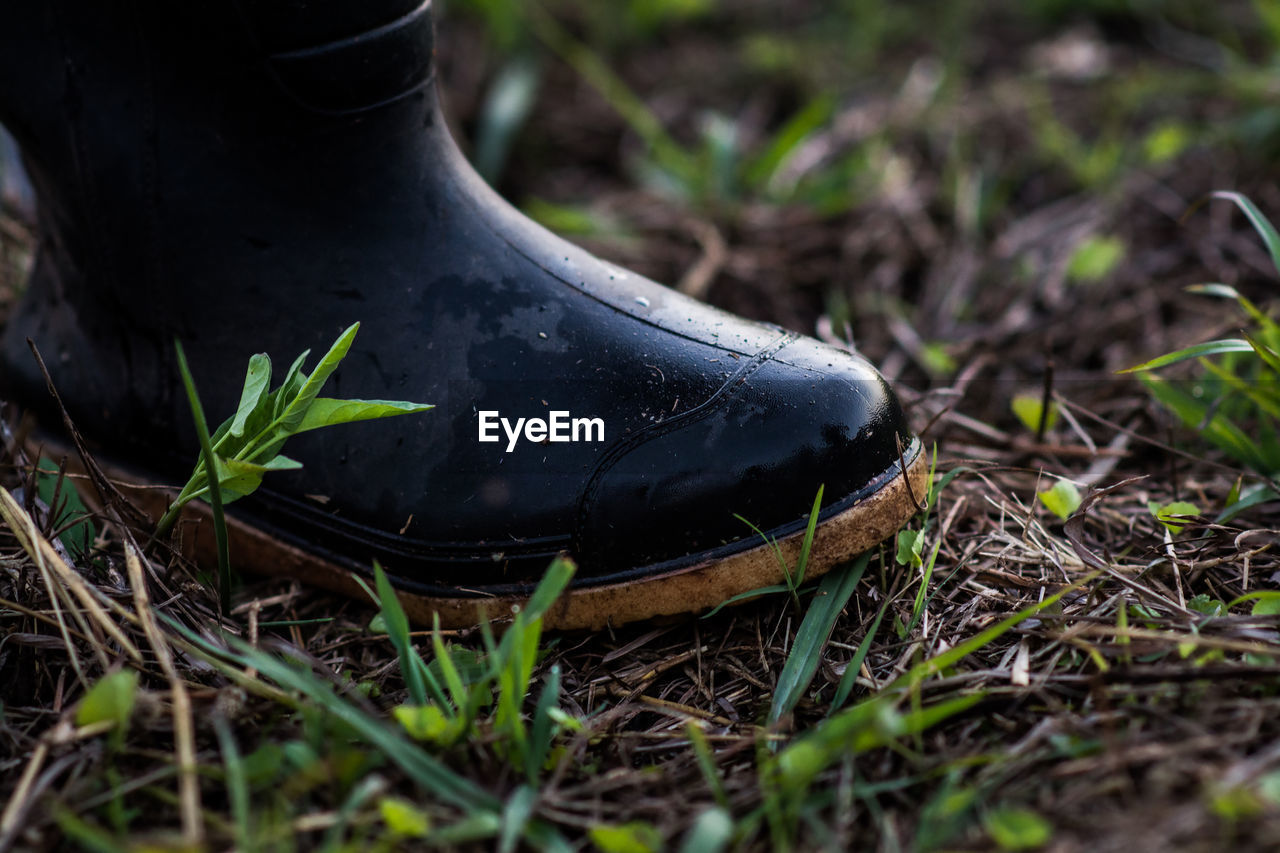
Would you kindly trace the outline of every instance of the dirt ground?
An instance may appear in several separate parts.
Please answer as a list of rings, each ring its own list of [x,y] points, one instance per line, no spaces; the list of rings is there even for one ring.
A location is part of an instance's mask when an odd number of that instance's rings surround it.
[[[645,825],[674,849],[702,813],[718,804],[733,817],[735,848],[1156,850],[1274,849],[1280,842],[1280,613],[1243,596],[1277,588],[1280,502],[1264,503],[1225,522],[1214,521],[1240,487],[1269,482],[1195,434],[1120,370],[1184,346],[1235,334],[1244,324],[1233,302],[1187,293],[1187,285],[1222,281],[1263,306],[1275,300],[1276,271],[1261,240],[1228,202],[1189,209],[1212,190],[1242,191],[1264,212],[1280,215],[1279,51],[1248,4],[1149,3],[910,4],[910,21],[880,2],[847,3],[839,14],[810,3],[741,2],[687,3],[691,12],[612,23],[586,5],[554,3],[549,21],[507,33],[476,4],[451,4],[439,26],[440,83],[463,145],[474,152],[486,137],[485,101],[504,69],[535,67],[536,91],[495,182],[511,201],[600,254],[732,311],[859,348],[893,381],[946,481],[923,529],[919,562],[887,542],[832,631],[809,691],[770,734],[761,728],[804,612],[785,594],[680,623],[545,638],[536,678],[560,666],[564,712],[587,721],[539,783],[533,813],[583,848],[614,849],[592,827]],[[23,794],[22,827],[0,837],[0,847],[180,845],[172,686],[149,659],[128,741],[118,748],[72,733],[67,714],[82,695],[73,665],[101,674],[90,639],[61,631],[55,607],[17,536],[0,529],[0,799]],[[377,610],[296,585],[248,578],[236,594],[236,620],[254,614],[264,648],[277,636],[338,682],[369,685],[358,702],[384,720],[406,694],[393,646],[368,628]],[[974,704],[885,744],[840,743],[796,800],[770,787],[768,736],[793,745],[840,717],[832,701],[848,665],[875,626],[848,704],[867,703],[905,674],[1059,592],[1063,597],[893,696],[903,711],[969,698]],[[395,764],[355,749],[321,754],[304,778],[254,788],[256,803],[293,837],[261,836],[264,849],[322,848],[332,818],[370,767],[401,798],[430,801]],[[245,689],[192,655],[176,660],[194,706],[199,763],[221,767],[214,711],[225,716],[244,754],[313,740],[323,726],[273,697]],[[491,741],[479,735],[439,752],[446,765],[503,799],[523,783]],[[699,168],[685,173],[661,157],[578,47],[624,84]],[[177,596],[160,607],[185,625],[212,626],[216,597],[186,566],[152,565]],[[12,209],[0,222],[0,317],[16,296],[35,235]],[[235,847],[231,805],[216,771],[200,782],[209,850]],[[1039,435],[1013,412],[1015,397],[1054,401],[1057,421]],[[1069,478],[1085,500],[1065,522],[1036,495]],[[779,164],[758,165],[805,107],[817,118]],[[131,603],[118,572],[85,574],[106,600]],[[1151,511],[1176,500],[1194,504],[1196,517],[1172,528]],[[1050,827],[1047,838],[1001,833],[1026,812]],[[11,445],[0,478],[11,489],[25,480]],[[364,838],[392,847],[416,843],[379,832],[370,816]],[[703,730],[714,773],[690,740],[689,721]],[[25,789],[19,780],[41,749],[40,771]],[[481,650],[479,634],[464,632],[453,644]],[[458,817],[447,806],[427,805],[438,823]],[[1275,426],[1261,417],[1242,424],[1251,435]],[[1196,376],[1188,363],[1168,375]]]

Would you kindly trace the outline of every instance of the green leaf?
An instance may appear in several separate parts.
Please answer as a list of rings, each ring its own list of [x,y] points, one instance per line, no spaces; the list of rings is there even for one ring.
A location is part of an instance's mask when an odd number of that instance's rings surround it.
[[[1224,339],[1199,344],[1171,353],[1163,355],[1138,365],[1119,371],[1121,373],[1131,373],[1141,371],[1152,370],[1187,360],[1212,355],[1236,352],[1252,352],[1253,348],[1248,341],[1239,339]]]
[[[228,503],[253,493],[261,484],[265,474],[272,471],[295,470],[303,467],[301,463],[282,455],[276,455],[264,464],[260,464],[232,458],[228,459],[217,458],[219,488],[223,503]]]
[[[984,826],[993,841],[1003,850],[1028,850],[1041,847],[1049,842],[1052,836],[1052,825],[1036,813],[1027,809],[1011,808],[1001,808],[988,813],[984,820]]]
[[[530,746],[527,757],[526,774],[531,783],[536,783],[538,774],[547,764],[558,727],[552,712],[559,704],[561,671],[559,664],[554,664],[547,675],[534,713],[530,734]]]
[[[1226,609],[1226,605],[1221,601],[1207,594],[1200,593],[1187,600],[1187,607],[1191,610],[1205,615],[1214,617],[1222,615]]]
[[[1011,401],[1011,409],[1026,429],[1033,433],[1040,433],[1042,418],[1044,422],[1043,430],[1047,432],[1053,429],[1058,419],[1058,409],[1056,404],[1051,400],[1046,412],[1041,394],[1023,393],[1015,396]]]
[[[424,838],[430,830],[431,822],[426,812],[410,801],[395,797],[384,797],[379,801],[378,808],[383,821],[392,835],[401,838]]]
[[[379,419],[427,411],[435,406],[401,401],[377,400],[349,400],[318,397],[314,399],[294,431],[299,433],[324,427],[367,420]]]
[[[1240,514],[1254,507],[1280,498],[1280,494],[1260,482],[1239,493],[1236,500],[1228,502],[1228,506],[1215,519],[1215,523],[1223,524],[1228,522]]]
[[[1240,193],[1227,191],[1216,191],[1211,194],[1212,198],[1231,201],[1244,213],[1256,231],[1262,239],[1270,255],[1274,267],[1280,273],[1280,235],[1269,221],[1261,212],[1252,201]]]
[[[207,492],[207,499],[212,513],[218,566],[218,587],[220,611],[224,616],[230,613],[231,573],[229,555],[229,539],[221,499],[221,488],[210,488]],[[180,341],[175,339],[175,353],[180,374],[191,411],[201,451],[201,459],[207,472],[217,472],[218,458],[213,448],[208,430],[206,417]],[[161,530],[165,530],[166,521],[176,509],[180,509],[180,502],[176,501],[157,527]],[[193,480],[199,477],[198,468]]]
[[[767,148],[746,168],[744,178],[748,184],[758,189],[765,188],[800,145],[816,131],[830,120],[836,101],[827,93],[811,101],[788,119],[773,136]]]
[[[1184,525],[1177,522],[1180,517],[1187,516],[1200,516],[1200,511],[1196,505],[1185,501],[1175,501],[1162,506],[1155,502],[1149,502],[1148,506],[1151,513],[1158,520],[1173,534],[1178,534],[1182,532]]]
[[[655,853],[662,848],[662,839],[656,828],[647,823],[637,821],[621,825],[600,824],[590,828],[589,837],[600,853]]]
[[[1074,251],[1068,263],[1066,273],[1068,280],[1089,283],[1100,281],[1112,272],[1123,259],[1126,253],[1126,247],[1123,241],[1116,237],[1095,235],[1084,240]]]
[[[1151,165],[1159,165],[1177,157],[1192,142],[1192,135],[1186,126],[1173,122],[1168,122],[1158,126],[1147,135],[1143,141],[1144,156]]]
[[[1048,490],[1038,493],[1038,498],[1047,508],[1062,520],[1066,520],[1074,513],[1081,503],[1081,497],[1077,488],[1071,481],[1061,479]]]
[[[1273,321],[1252,302],[1245,297],[1234,287],[1220,283],[1204,283],[1187,287],[1187,292],[1215,297],[1232,299],[1240,305],[1252,319],[1265,327],[1274,325]]]
[[[790,576],[789,585],[797,588],[803,581],[815,533],[823,495],[826,484],[820,484],[812,505],[797,561],[795,572]]]
[[[1244,336],[1245,339],[1255,352],[1272,371],[1280,374],[1280,355],[1268,347],[1246,332]]]
[[[537,800],[537,790],[529,785],[521,785],[508,798],[501,815],[501,826],[498,849],[499,853],[514,853],[520,838],[524,834]]]
[[[923,565],[922,552],[924,537],[923,530],[902,529],[897,535],[897,545],[895,553],[895,560],[898,564],[915,568]]]
[[[867,567],[871,555],[868,551],[850,565],[832,571],[823,577],[798,630],[789,655],[779,675],[767,723],[772,726],[784,715],[792,711],[811,683],[821,660],[823,652],[835,624]]]
[[[1225,606],[1229,610],[1246,601],[1255,601],[1251,611],[1254,616],[1265,616],[1280,615],[1280,591],[1267,590],[1244,594],[1234,599]]]
[[[126,728],[135,704],[138,680],[138,674],[132,670],[119,670],[102,677],[88,692],[82,700],[76,714],[76,722],[78,726],[85,726],[111,721],[116,728],[122,729]]]
[[[301,368],[310,353],[310,348],[302,352],[294,361],[287,372],[279,388],[271,394],[273,406],[273,419],[280,416],[288,405],[295,399],[308,378]]]
[[[1215,409],[1211,411],[1209,403],[1181,390],[1167,380],[1155,375],[1144,375],[1141,380],[1151,394],[1162,404],[1173,412],[1186,426],[1200,430],[1205,438],[1240,461],[1256,470],[1264,472],[1268,466],[1256,442],[1237,426]]]
[[[568,585],[576,570],[576,564],[567,557],[562,556],[556,558],[548,568],[538,586],[523,610],[522,614],[527,622],[540,618],[548,611]]]
[[[38,460],[36,472],[37,493],[56,515],[51,521],[51,528],[63,531],[58,534],[58,539],[74,559],[82,559],[89,553],[97,536],[97,529],[92,520],[92,514],[76,489],[68,479],[59,475],[59,467],[47,458]]]
[[[268,391],[271,375],[271,360],[264,352],[251,356],[248,367],[239,405],[228,429],[230,435],[237,438],[244,435],[245,427],[250,415],[259,412],[264,403],[268,401]]]
[[[438,705],[398,705],[393,711],[393,715],[409,735],[416,740],[427,742],[444,747],[453,745],[465,731],[465,721],[445,714]]]
[[[305,381],[295,396],[284,409],[280,417],[281,425],[287,434],[295,432],[305,416],[312,403],[318,396],[320,390],[347,354],[361,325],[356,322],[342,333]]]

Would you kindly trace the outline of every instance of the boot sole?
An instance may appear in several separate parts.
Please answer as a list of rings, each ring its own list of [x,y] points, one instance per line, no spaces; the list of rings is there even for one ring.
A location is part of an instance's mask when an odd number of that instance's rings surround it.
[[[631,622],[706,611],[737,595],[786,582],[785,571],[779,561],[775,543],[788,567],[796,566],[805,533],[803,528],[766,544],[626,582],[569,588],[544,617],[544,626],[559,630],[598,630]],[[927,455],[917,448],[904,473],[896,464],[868,495],[817,524],[804,578],[813,579],[895,535],[918,511],[927,491]],[[368,597],[352,570],[281,539],[243,519],[226,514],[230,543],[238,565],[258,575],[290,578],[359,600]],[[429,626],[437,613],[443,628],[473,627],[486,617],[496,622],[505,621],[528,599],[523,596],[428,596],[397,589],[397,595],[411,622]],[[187,504],[179,521],[183,555],[208,571],[217,568],[211,509],[201,501]],[[137,472],[98,459],[99,465],[120,490],[154,521],[159,519],[176,493],[174,488],[144,484]],[[42,456],[66,459],[69,472],[83,473],[76,452],[56,441],[40,441]]]

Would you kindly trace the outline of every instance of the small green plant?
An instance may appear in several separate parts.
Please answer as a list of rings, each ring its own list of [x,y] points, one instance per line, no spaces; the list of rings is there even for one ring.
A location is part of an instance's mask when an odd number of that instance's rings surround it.
[[[1082,500],[1079,490],[1071,481],[1064,479],[1059,479],[1053,486],[1044,491],[1038,492],[1037,496],[1042,503],[1061,520],[1065,521],[1077,510]]]
[[[570,560],[561,557],[552,563],[529,601],[520,608],[498,642],[487,620],[481,623],[485,655],[445,643],[437,622],[432,633],[433,661],[426,663],[411,642],[408,620],[383,570],[375,565],[375,589],[367,592],[381,608],[382,623],[396,651],[410,700],[393,711],[396,719],[413,739],[443,748],[479,735],[481,726],[497,754],[522,773],[531,787],[555,758],[554,741],[559,732],[580,729],[581,723],[560,709],[560,669],[553,665],[544,679],[531,721],[523,711],[530,691],[533,668],[539,655],[543,616],[567,586],[576,568]]]
[[[427,411],[431,405],[399,401],[323,398],[318,393],[348,353],[360,326],[358,322],[344,331],[309,375],[301,370],[310,351],[304,351],[292,364],[277,389],[269,390],[272,370],[270,358],[264,352],[251,356],[237,411],[209,435],[206,419],[180,342],[175,342],[180,370],[202,448],[201,456],[188,480],[157,525],[156,537],[168,535],[186,505],[197,498],[210,502],[219,549],[219,586],[225,613],[230,583],[222,505],[255,492],[268,472],[301,468],[301,463],[282,455],[285,442],[296,434],[329,426]]]
[[[1237,338],[1227,338],[1193,345],[1158,357],[1123,371],[1138,374],[1152,396],[1187,426],[1198,431],[1202,437],[1270,482],[1280,470],[1280,325],[1264,311],[1233,288],[1223,284],[1206,284],[1193,287],[1191,292],[1236,301],[1250,327]],[[1235,192],[1216,192],[1210,198],[1229,200],[1243,211],[1266,246],[1276,270],[1280,273],[1280,233],[1250,200]],[[1234,492],[1231,503],[1238,512],[1241,507],[1280,497],[1268,481],[1246,492]],[[1154,372],[1174,364],[1195,359],[1203,371],[1189,383],[1177,383]]]

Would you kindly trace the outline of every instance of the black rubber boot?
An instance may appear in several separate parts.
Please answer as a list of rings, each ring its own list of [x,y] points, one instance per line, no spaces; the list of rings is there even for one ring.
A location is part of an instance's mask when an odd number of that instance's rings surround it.
[[[744,321],[591,257],[530,222],[490,191],[461,158],[439,113],[433,78],[430,2],[53,2],[9,4],[0,26],[0,119],[20,142],[37,192],[41,241],[29,289],[5,333],[1,368],[5,393],[57,424],[25,339],[35,339],[79,428],[115,463],[157,482],[182,482],[198,450],[175,364],[173,339],[183,341],[207,409],[216,422],[234,410],[247,357],[259,350],[285,365],[306,346],[320,353],[351,322],[363,321],[361,336],[326,393],[434,403],[429,413],[302,434],[286,450],[306,467],[279,475],[234,509],[236,562],[355,592],[352,577],[381,559],[417,619],[438,611],[446,625],[471,621],[481,602],[495,615],[529,592],[555,553],[568,551],[581,565],[570,592],[552,618],[561,627],[595,626],[700,609],[783,577],[775,555],[736,513],[778,539],[792,560],[819,484],[826,495],[809,569],[811,577],[891,536],[912,513],[922,489],[923,459],[893,394],[865,360],[779,328]],[[573,441],[510,442],[496,418],[527,418],[599,421]],[[479,441],[485,422],[499,441]]]

